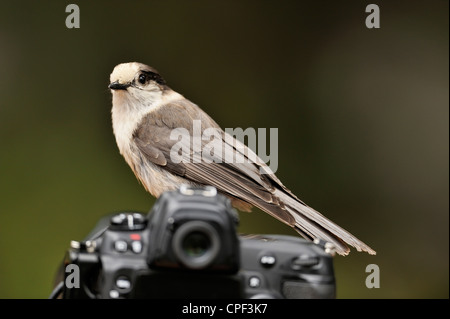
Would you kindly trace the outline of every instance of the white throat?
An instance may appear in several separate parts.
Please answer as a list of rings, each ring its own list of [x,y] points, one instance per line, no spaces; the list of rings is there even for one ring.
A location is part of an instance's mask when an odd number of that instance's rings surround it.
[[[132,136],[137,127],[145,116],[152,111],[157,109],[162,106],[173,101],[184,98],[179,94],[171,90],[169,92],[165,92],[163,95],[161,91],[146,92],[146,95],[135,96],[140,92],[118,91],[112,91],[113,95],[112,120],[114,134],[115,134],[117,144],[122,155],[129,155]]]

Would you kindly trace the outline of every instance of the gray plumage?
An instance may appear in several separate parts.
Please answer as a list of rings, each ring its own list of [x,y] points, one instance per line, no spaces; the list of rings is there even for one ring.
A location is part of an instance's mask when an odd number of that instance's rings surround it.
[[[196,185],[212,185],[220,192],[231,198],[233,206],[244,211],[249,211],[253,205],[284,223],[292,227],[304,237],[311,240],[318,238],[334,244],[337,254],[346,255],[350,250],[348,245],[355,247],[357,250],[375,254],[374,250],[303,202],[284,186],[267,165],[250,149],[223,131],[218,124],[196,105],[169,88],[153,68],[136,62],[117,65],[110,77],[113,96],[113,107],[112,111],[114,132],[121,153],[148,192],[157,197],[164,191],[176,189],[182,183]],[[178,154],[184,159],[180,162],[173,162],[170,153],[175,143],[183,143],[178,140],[170,139],[170,134],[174,129],[183,128],[193,137],[193,120],[200,120],[202,130],[209,128],[214,129],[220,138],[213,139],[211,143],[217,143],[215,150],[224,145],[234,151],[233,155],[246,161],[237,161],[226,160],[208,152],[199,152],[195,150],[203,150],[210,140],[196,139],[202,145],[185,145],[191,152]],[[148,83],[140,83],[143,77],[139,78],[143,71],[148,73]]]

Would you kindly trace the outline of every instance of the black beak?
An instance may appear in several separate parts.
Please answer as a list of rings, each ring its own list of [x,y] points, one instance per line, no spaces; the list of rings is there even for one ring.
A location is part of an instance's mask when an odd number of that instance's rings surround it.
[[[131,85],[129,84],[122,84],[117,81],[114,82],[109,84],[108,88],[109,88],[113,90],[125,90]]]

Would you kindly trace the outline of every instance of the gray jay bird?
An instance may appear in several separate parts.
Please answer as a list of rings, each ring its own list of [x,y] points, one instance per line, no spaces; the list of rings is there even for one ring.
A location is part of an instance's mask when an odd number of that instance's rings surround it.
[[[376,254],[369,246],[307,205],[282,184],[269,167],[249,148],[230,135],[223,131],[217,123],[195,104],[170,88],[158,72],[153,68],[137,62],[118,64],[111,74],[109,87],[112,93],[112,117],[113,129],[119,150],[145,189],[155,197],[159,197],[163,192],[176,189],[183,184],[195,186],[210,185],[230,198],[233,206],[242,211],[250,211],[253,205],[293,228],[304,237],[310,240],[320,239],[332,244],[337,254],[346,255],[350,252],[349,245],[360,251]],[[193,143],[188,139],[174,138],[174,132],[188,132],[192,137],[196,120],[200,124],[202,132],[213,128],[215,139],[198,139]],[[232,151],[223,155],[202,151],[207,146],[211,147],[211,143],[219,149],[225,148]],[[230,153],[232,159],[240,158],[246,161],[230,160]],[[180,153],[180,145],[185,146]]]

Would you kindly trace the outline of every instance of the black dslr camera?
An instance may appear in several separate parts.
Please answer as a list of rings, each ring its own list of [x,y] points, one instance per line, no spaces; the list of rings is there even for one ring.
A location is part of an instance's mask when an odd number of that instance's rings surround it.
[[[51,296],[69,299],[76,298],[276,298],[335,298],[335,283],[332,256],[321,243],[316,244],[293,236],[265,235],[237,236],[238,215],[226,197],[217,193],[215,187],[197,188],[182,185],[179,190],[162,194],[148,215],[132,212],[119,213],[102,219],[83,242],[72,241],[60,273],[61,281]]]

